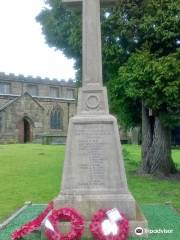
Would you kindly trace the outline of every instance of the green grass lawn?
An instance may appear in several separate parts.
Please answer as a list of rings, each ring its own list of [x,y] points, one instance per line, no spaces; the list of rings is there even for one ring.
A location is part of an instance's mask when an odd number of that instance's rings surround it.
[[[31,201],[35,203],[47,203],[58,194],[60,185],[60,180],[62,173],[64,154],[64,146],[29,144],[24,145],[18,144],[20,145],[0,145],[0,185],[1,183],[0,192],[0,222],[9,215],[24,204],[25,201]],[[134,171],[137,169],[140,158],[140,147],[133,145],[124,145],[125,161],[129,187],[135,197],[139,203],[162,203],[171,202],[175,208],[180,209],[180,185],[178,181],[159,180],[148,176],[144,177],[135,175]],[[180,168],[180,150],[173,150],[173,156],[176,163]]]
[[[64,156],[64,146],[45,145],[41,145],[29,144],[24,145],[18,144],[20,145],[0,145],[0,185],[1,183],[0,192],[0,220],[10,214],[18,208],[22,206],[25,201],[31,201],[35,203],[47,203],[54,197],[58,194],[59,190],[60,182],[60,177],[62,173],[62,168]]]
[[[168,203],[172,204],[175,209],[180,210],[180,181],[176,180],[162,180],[155,178],[151,176],[138,176],[135,172],[139,166],[141,154],[141,150],[140,146],[134,145],[124,145],[123,147],[124,151],[122,151],[126,154],[124,154],[125,164],[127,175],[129,188],[130,190],[133,194],[136,200],[140,203]],[[172,150],[172,156],[175,163],[178,169],[180,169],[180,150],[175,149],[177,150]]]

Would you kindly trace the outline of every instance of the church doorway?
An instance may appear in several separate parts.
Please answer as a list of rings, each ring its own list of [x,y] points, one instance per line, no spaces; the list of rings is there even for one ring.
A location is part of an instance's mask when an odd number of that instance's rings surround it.
[[[24,143],[32,142],[31,141],[31,127],[29,121],[25,118],[23,119],[24,131]]]
[[[32,123],[30,119],[26,117],[25,117],[18,123],[19,135],[19,142],[22,143],[27,143],[32,141]]]

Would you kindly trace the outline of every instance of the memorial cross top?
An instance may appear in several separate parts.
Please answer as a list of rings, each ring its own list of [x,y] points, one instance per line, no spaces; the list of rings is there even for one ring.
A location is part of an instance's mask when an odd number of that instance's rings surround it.
[[[80,7],[82,2],[83,8],[83,64],[82,71],[83,69],[82,83],[83,87],[90,86],[102,86],[102,64],[101,41],[101,36],[100,13],[100,4],[101,2],[104,6],[109,5],[114,5],[112,4],[116,2],[119,0],[62,0],[62,2],[66,3],[68,6],[73,7]]]

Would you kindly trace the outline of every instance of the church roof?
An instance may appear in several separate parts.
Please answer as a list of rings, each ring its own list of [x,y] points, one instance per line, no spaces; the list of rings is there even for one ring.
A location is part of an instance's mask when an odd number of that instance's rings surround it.
[[[75,82],[72,80],[67,81],[63,80],[53,79],[52,80],[48,78],[35,77],[29,76],[25,77],[24,75],[17,75],[17,76],[14,74],[5,74],[4,72],[0,72],[0,81],[16,81],[28,83],[32,83],[37,84],[37,83],[42,84],[57,85],[63,86],[67,86],[76,87]]]
[[[36,102],[37,106],[38,104],[40,108],[41,107],[43,109],[45,108],[37,101],[27,92],[26,92],[20,96],[15,98],[15,99],[9,101],[9,102],[4,105],[0,107],[0,112],[4,110],[10,106],[18,100],[23,97],[27,95],[32,99],[32,101]]]
[[[11,100],[2,106],[0,108],[0,112],[5,109],[9,106],[18,99],[16,98],[12,100]]]

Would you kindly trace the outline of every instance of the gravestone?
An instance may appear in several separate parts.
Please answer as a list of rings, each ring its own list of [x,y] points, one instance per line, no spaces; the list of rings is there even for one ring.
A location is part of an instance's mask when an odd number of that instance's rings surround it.
[[[125,213],[130,222],[130,234],[133,235],[136,227],[147,228],[147,222],[137,205],[135,200],[129,191],[128,188],[121,150],[117,121],[109,112],[106,89],[103,85],[102,76],[101,37],[100,20],[100,4],[113,4],[117,0],[83,0],[82,2],[78,0],[63,0],[63,2],[72,7],[78,7],[83,6],[83,72],[82,87],[79,91],[78,106],[77,115],[70,120],[68,134],[63,175],[60,194],[54,201],[55,208],[64,207],[73,207],[80,211],[85,216],[87,229],[92,216],[95,212],[101,208],[116,208]],[[88,229],[85,235],[89,236]]]

